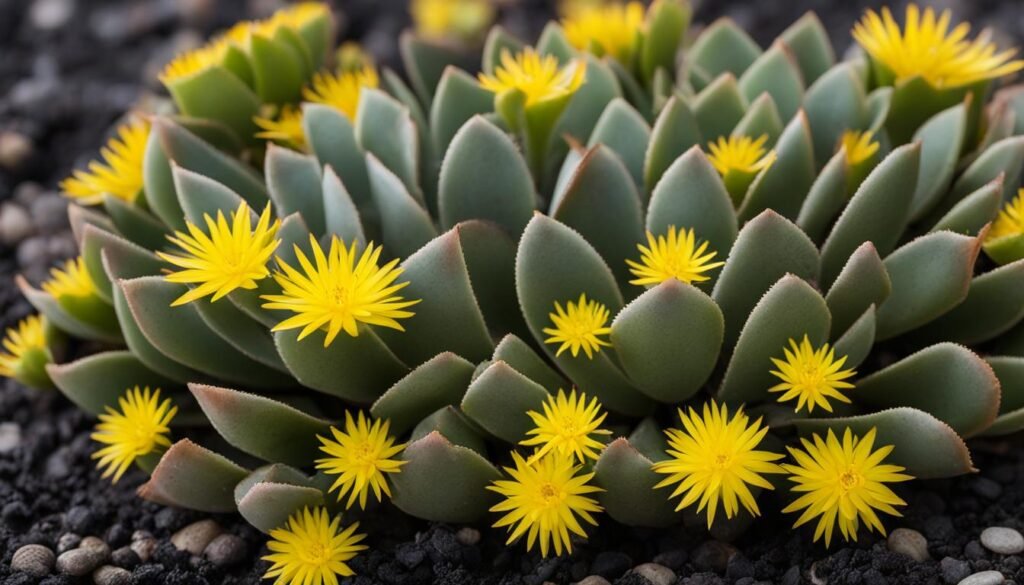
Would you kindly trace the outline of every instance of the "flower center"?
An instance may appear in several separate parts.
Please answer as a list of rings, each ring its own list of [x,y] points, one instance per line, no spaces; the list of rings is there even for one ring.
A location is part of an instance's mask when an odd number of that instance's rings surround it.
[[[726,468],[730,465],[731,461],[731,457],[727,454],[716,454],[713,460],[713,464],[716,468],[721,470]]]
[[[863,480],[862,476],[853,468],[849,468],[839,475],[839,483],[844,492],[855,488],[862,484]]]
[[[331,298],[336,305],[343,307],[348,304],[350,296],[350,292],[348,288],[343,286],[334,286],[330,292]]]
[[[556,489],[553,485],[549,483],[541,484],[540,491],[541,495],[545,501],[545,503],[550,503],[552,499],[556,498],[558,493]]]

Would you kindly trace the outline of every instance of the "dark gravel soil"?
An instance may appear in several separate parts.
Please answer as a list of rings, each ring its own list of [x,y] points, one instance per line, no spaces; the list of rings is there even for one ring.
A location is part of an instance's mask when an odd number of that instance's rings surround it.
[[[811,529],[789,530],[792,519],[778,516],[781,500],[768,496],[761,504],[767,515],[732,545],[714,540],[699,529],[639,530],[606,524],[571,557],[547,560],[504,545],[502,533],[484,526],[449,526],[412,521],[386,508],[362,521],[373,550],[353,561],[359,584],[481,583],[538,585],[584,581],[585,585],[754,584],[955,584],[977,572],[974,584],[1024,581],[1021,552],[1005,555],[992,552],[979,541],[983,529],[995,526],[1024,530],[1024,449],[1017,442],[973,444],[981,474],[951,480],[913,483],[902,494],[911,504],[905,518],[888,522],[889,528],[906,527],[916,532],[896,532],[891,542],[865,533],[854,547],[834,544],[831,550],[810,542]],[[127,110],[153,99],[158,68],[172,53],[200,42],[203,36],[242,17],[266,14],[277,6],[276,0],[0,0],[0,324],[8,325],[30,311],[13,286],[13,275],[21,272],[36,280],[56,261],[76,253],[66,223],[66,205],[54,189],[74,165],[93,158],[111,124]],[[213,517],[221,544],[194,555],[171,543],[172,535],[212,516],[162,507],[139,500],[133,493],[145,476],[131,471],[115,487],[100,478],[89,457],[92,421],[55,393],[38,393],[4,380],[0,385],[0,583],[199,584],[257,583],[266,568],[263,536],[233,515]],[[821,0],[697,1],[699,21],[729,14],[764,44],[807,9],[817,10],[842,51],[848,43],[848,28],[867,3]],[[352,0],[334,3],[346,12],[346,34],[361,41],[384,62],[394,64],[394,38],[407,21],[397,0]],[[10,568],[16,550],[35,543],[56,551],[86,548],[89,536],[99,537],[107,548],[104,564],[125,568],[77,577],[55,574],[39,577]],[[948,0],[941,3],[978,26],[995,25],[1005,39],[1024,39],[1024,14],[1018,1]],[[505,10],[506,27],[529,38],[551,13],[548,0],[525,0]]]

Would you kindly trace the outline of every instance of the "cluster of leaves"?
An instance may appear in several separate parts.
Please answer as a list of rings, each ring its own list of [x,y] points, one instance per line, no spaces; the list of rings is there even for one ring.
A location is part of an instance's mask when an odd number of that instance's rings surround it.
[[[520,494],[499,469],[511,447],[515,481],[580,477],[597,489],[576,493],[586,514],[600,508],[619,523],[657,527],[686,520],[669,497],[642,497],[671,472],[686,482],[685,436],[660,431],[674,405],[697,406],[682,422],[692,424],[709,397],[762,419],[765,444],[803,444],[790,470],[796,477],[829,477],[825,451],[882,465],[886,479],[944,477],[973,471],[965,438],[1014,432],[1024,426],[1024,230],[1014,198],[1024,167],[1024,92],[1008,87],[991,100],[996,78],[1021,67],[1007,57],[956,78],[906,41],[900,54],[916,56],[918,69],[895,71],[858,31],[867,52],[838,63],[819,20],[808,14],[764,50],[727,19],[712,24],[684,44],[691,12],[680,0],[658,0],[647,11],[628,5],[605,13],[633,27],[628,35],[605,36],[600,17],[570,13],[564,26],[551,22],[532,49],[495,26],[482,46],[408,32],[399,39],[410,85],[394,73],[326,72],[346,85],[344,104],[326,99],[294,111],[302,140],[260,141],[254,118],[281,115],[329,56],[329,15],[324,9],[299,22],[281,17],[215,41],[215,56],[167,82],[179,113],[153,118],[138,160],[141,183],[132,198],[99,194],[70,209],[82,257],[48,288],[21,287],[48,323],[74,336],[110,344],[113,348],[69,363],[52,363],[52,351],[11,351],[5,373],[40,385],[49,380],[86,411],[102,414],[134,386],[160,387],[179,410],[172,426],[213,428],[224,443],[180,439],[160,454],[140,494],[154,501],[213,512],[237,511],[263,531],[318,517],[307,509],[347,507],[330,494],[385,493],[405,513],[431,520],[474,523],[495,507],[508,525],[523,517],[498,502]],[[612,413],[582,469],[546,454],[525,459],[514,447],[539,432],[538,417],[558,390],[576,387]],[[749,521],[755,490],[723,502],[730,520],[711,529]],[[713,520],[715,482],[685,497]],[[344,432],[333,428],[345,413],[365,408],[376,422],[349,415]],[[703,459],[724,466],[716,442]],[[832,517],[847,536],[851,519]]]

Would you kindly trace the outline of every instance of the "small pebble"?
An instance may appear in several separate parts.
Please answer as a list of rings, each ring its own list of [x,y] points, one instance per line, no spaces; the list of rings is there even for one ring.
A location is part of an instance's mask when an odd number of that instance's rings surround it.
[[[456,533],[456,540],[461,544],[465,546],[473,546],[480,542],[481,536],[480,530],[470,527],[462,527]]]
[[[0,453],[8,453],[19,447],[21,443],[21,427],[16,423],[10,422],[0,423]],[[3,229],[4,231],[3,207],[0,207],[0,241],[4,238]]]
[[[67,511],[64,516],[64,525],[69,531],[81,534],[86,534],[93,533],[96,522],[94,514],[88,507],[82,506],[74,506]]]
[[[1024,549],[1024,536],[1019,532],[1011,528],[1003,527],[988,527],[981,534],[980,539],[983,546],[991,551],[1001,554],[1009,555],[1021,553]]]
[[[784,574],[781,581],[782,585],[799,585],[801,581],[801,571],[799,566],[791,566]]]
[[[93,536],[89,536],[82,539],[78,547],[92,552],[103,561],[105,561],[109,558],[110,552],[110,548],[108,544],[100,538]]]
[[[971,484],[971,490],[977,495],[987,499],[993,500],[998,499],[1002,492],[1002,486],[993,480],[986,477],[977,477]]]
[[[145,563],[149,561],[157,547],[158,543],[155,538],[149,537],[133,540],[130,546],[131,550],[137,555],[141,562]]]
[[[138,554],[128,546],[123,546],[113,551],[111,555],[111,562],[115,565],[127,569],[132,569],[140,564],[141,560]]]
[[[61,573],[78,577],[86,575],[90,573],[94,570],[105,560],[93,551],[83,548],[78,548],[64,553],[57,557],[56,562],[57,570]]]
[[[131,536],[131,541],[134,542],[147,539],[154,539],[153,535],[149,532],[144,530],[135,530]]]
[[[595,558],[590,568],[592,573],[608,578],[617,578],[630,569],[632,565],[632,560],[629,556],[622,552],[614,551],[605,551],[598,554]]]
[[[67,532],[59,537],[56,550],[58,555],[65,552],[79,547],[82,539],[78,534],[71,532]]]
[[[127,585],[131,582],[132,574],[124,568],[107,565],[99,568],[93,574],[93,580],[96,585]]]
[[[207,519],[193,523],[176,532],[171,538],[171,543],[179,550],[186,550],[194,556],[200,556],[208,544],[223,531],[215,521]]]
[[[918,562],[923,562],[929,559],[928,547],[928,543],[924,536],[915,530],[904,528],[897,528],[891,532],[887,540],[889,550],[906,556]]]
[[[654,585],[672,585],[676,579],[675,573],[667,567],[654,563],[644,563],[634,568],[633,572],[643,577],[649,581]]]
[[[1001,585],[1005,580],[1005,579],[1001,572],[989,570],[980,572],[970,575],[959,582],[958,585]]]
[[[17,571],[21,571],[37,577],[42,577],[51,573],[54,566],[55,560],[54,552],[45,546],[37,544],[30,544],[21,547],[15,552],[11,560],[11,568]]]
[[[944,557],[940,563],[940,569],[943,580],[947,585],[956,585],[970,574],[971,570],[968,562],[948,557]]]
[[[220,567],[229,567],[238,564],[244,560],[247,554],[247,545],[243,539],[233,534],[221,534],[213,539],[206,547],[203,554],[211,562]]]
[[[0,131],[0,166],[12,170],[18,169],[32,154],[34,149],[31,140],[23,134],[13,131]]]
[[[737,551],[733,546],[719,541],[705,541],[693,551],[692,558],[693,563],[696,568],[702,571],[712,571],[720,573],[724,572],[727,566],[729,560]]]
[[[591,575],[586,577],[577,583],[577,585],[611,585],[609,581],[603,577],[598,575]]]

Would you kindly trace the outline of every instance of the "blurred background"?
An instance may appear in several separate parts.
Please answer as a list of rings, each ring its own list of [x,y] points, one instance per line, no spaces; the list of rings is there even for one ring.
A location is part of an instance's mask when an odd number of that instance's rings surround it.
[[[75,254],[75,246],[67,227],[66,203],[56,191],[56,184],[75,167],[95,157],[112,124],[125,112],[136,107],[144,107],[163,93],[156,74],[174,54],[200,45],[207,36],[242,19],[264,17],[286,3],[282,0],[0,0],[0,311],[7,319],[27,309],[9,279],[18,271],[35,281],[56,261]],[[889,4],[901,19],[906,1],[850,0],[693,0],[695,27],[728,15],[764,46],[807,10],[815,11],[824,23],[840,56],[850,45],[849,29],[865,9]],[[413,25],[407,0],[330,0],[341,24],[339,39],[357,41],[381,64],[398,69],[397,40],[400,31]],[[934,0],[919,3],[953,11],[955,21],[970,21],[975,31],[990,26],[1000,46],[1016,46],[1024,42],[1024,0]],[[495,0],[497,21],[520,38],[533,42],[548,19],[558,18],[555,0]]]

